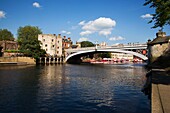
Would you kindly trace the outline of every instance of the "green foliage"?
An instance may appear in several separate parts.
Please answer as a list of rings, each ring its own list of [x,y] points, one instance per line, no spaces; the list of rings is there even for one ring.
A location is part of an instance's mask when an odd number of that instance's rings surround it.
[[[14,38],[12,33],[6,29],[0,29],[0,41],[4,40],[13,41],[14,41]]]
[[[17,53],[21,51],[17,50],[5,50],[4,52],[13,53]]]
[[[106,52],[104,53],[100,53],[99,52],[98,57],[105,58],[111,58],[111,53]]]
[[[144,6],[149,5],[150,3],[150,8],[154,8],[155,10],[155,14],[152,14],[153,16],[151,21],[148,22],[150,23],[154,22],[154,26],[151,28],[155,28],[159,27],[163,28],[163,26],[168,25],[170,25],[170,0],[145,0],[146,2],[145,1]]]
[[[81,43],[81,47],[94,47],[96,45],[92,43],[93,42],[87,41],[82,41]]]
[[[40,56],[44,56],[46,54],[45,50],[42,50],[40,46],[40,41],[38,39],[38,34],[42,34],[41,30],[37,27],[31,26],[26,26],[24,27],[19,27],[18,32],[18,42],[20,46],[19,49],[27,56],[32,57],[36,59],[40,57]]]

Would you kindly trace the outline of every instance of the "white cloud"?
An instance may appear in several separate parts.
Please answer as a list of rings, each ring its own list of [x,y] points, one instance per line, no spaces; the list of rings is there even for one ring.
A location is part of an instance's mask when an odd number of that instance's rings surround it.
[[[0,11],[0,18],[5,18],[5,14],[6,15],[4,11]]]
[[[99,33],[97,34],[106,36],[110,34],[111,34],[112,29],[115,27],[116,23],[116,21],[111,19],[112,18],[99,17],[101,18],[95,19],[97,20],[90,21],[86,23],[84,22],[86,21],[82,21],[78,24],[81,25],[82,25],[82,30],[83,30],[80,34],[81,36],[88,35],[94,33]]]
[[[141,18],[145,19],[152,18],[154,16],[150,14],[144,14],[146,15],[142,15]]]
[[[81,25],[85,25],[85,21],[82,21],[78,24]]]
[[[41,7],[39,3],[38,2],[34,2],[33,5],[33,7],[40,8]]]
[[[68,35],[72,33],[70,32],[65,33],[68,34]]]
[[[79,34],[82,36],[86,35],[87,37],[88,35],[94,33],[91,31],[83,31]]]
[[[64,30],[62,31],[60,32],[62,33],[66,33],[66,31]]]
[[[101,31],[100,30],[99,35],[103,35],[106,36],[111,34],[111,30],[113,29],[106,29]]]
[[[126,39],[120,36],[112,36],[114,37],[110,37],[109,40],[112,41],[124,40]]]
[[[70,34],[72,33],[64,30],[62,31],[61,32],[61,33],[69,35]]]
[[[78,42],[87,41],[88,41],[88,38],[83,37],[79,39]]]

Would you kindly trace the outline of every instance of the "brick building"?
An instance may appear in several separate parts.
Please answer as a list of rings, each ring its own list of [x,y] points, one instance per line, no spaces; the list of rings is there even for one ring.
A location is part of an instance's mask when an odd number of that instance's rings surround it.
[[[65,49],[71,48],[73,43],[70,37],[68,38],[67,39],[65,35],[62,40],[62,44],[63,54],[65,56],[67,56],[67,52],[66,54]]]
[[[3,40],[5,41],[0,41],[0,47],[1,47],[3,51],[8,50],[17,50],[18,49],[18,45],[17,42],[13,41],[7,41]]]
[[[68,38],[67,39],[65,35],[62,40],[62,45],[64,50],[65,49],[71,48],[73,42],[72,42],[70,37]]]
[[[5,51],[10,50],[18,50],[18,43],[14,41],[10,41],[2,40],[4,41],[0,41],[0,56],[2,56]]]

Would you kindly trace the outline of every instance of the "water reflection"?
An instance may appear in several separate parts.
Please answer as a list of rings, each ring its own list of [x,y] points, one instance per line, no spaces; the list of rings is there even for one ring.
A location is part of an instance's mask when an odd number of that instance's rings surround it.
[[[47,106],[49,103],[50,105],[53,100],[53,99],[58,97],[58,98],[57,102],[59,99],[61,102],[61,98],[59,98],[59,97],[63,95],[63,91],[62,90],[67,86],[65,85],[69,84],[69,77],[65,75],[68,73],[66,69],[65,69],[63,65],[51,66],[53,65],[48,65],[46,66],[42,66],[41,68],[39,82],[39,87],[40,85],[38,92],[38,97],[39,97],[37,101],[38,101],[39,105],[42,105],[38,107],[42,108],[47,107],[47,108],[50,106]]]
[[[149,103],[146,97],[140,91],[145,81],[145,76],[146,72],[144,68],[140,66],[128,65],[71,65],[67,64],[65,65],[60,65],[32,66],[23,68],[19,67],[11,68],[7,70],[6,68],[0,68],[0,107],[0,112],[29,113],[35,113],[44,112],[53,113],[60,112],[58,113],[68,112],[77,113],[84,112],[101,113],[105,112],[110,113],[120,113],[124,112],[129,113],[146,113],[150,111],[149,107]]]

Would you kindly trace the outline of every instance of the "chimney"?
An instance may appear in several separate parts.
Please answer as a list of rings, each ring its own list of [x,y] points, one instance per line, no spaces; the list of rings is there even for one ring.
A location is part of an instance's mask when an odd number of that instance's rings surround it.
[[[69,37],[68,40],[69,41],[72,39]]]
[[[165,37],[166,35],[166,33],[161,31],[160,29],[156,34],[157,37]]]
[[[57,38],[60,38],[61,37],[61,33],[60,35],[59,33]]]

